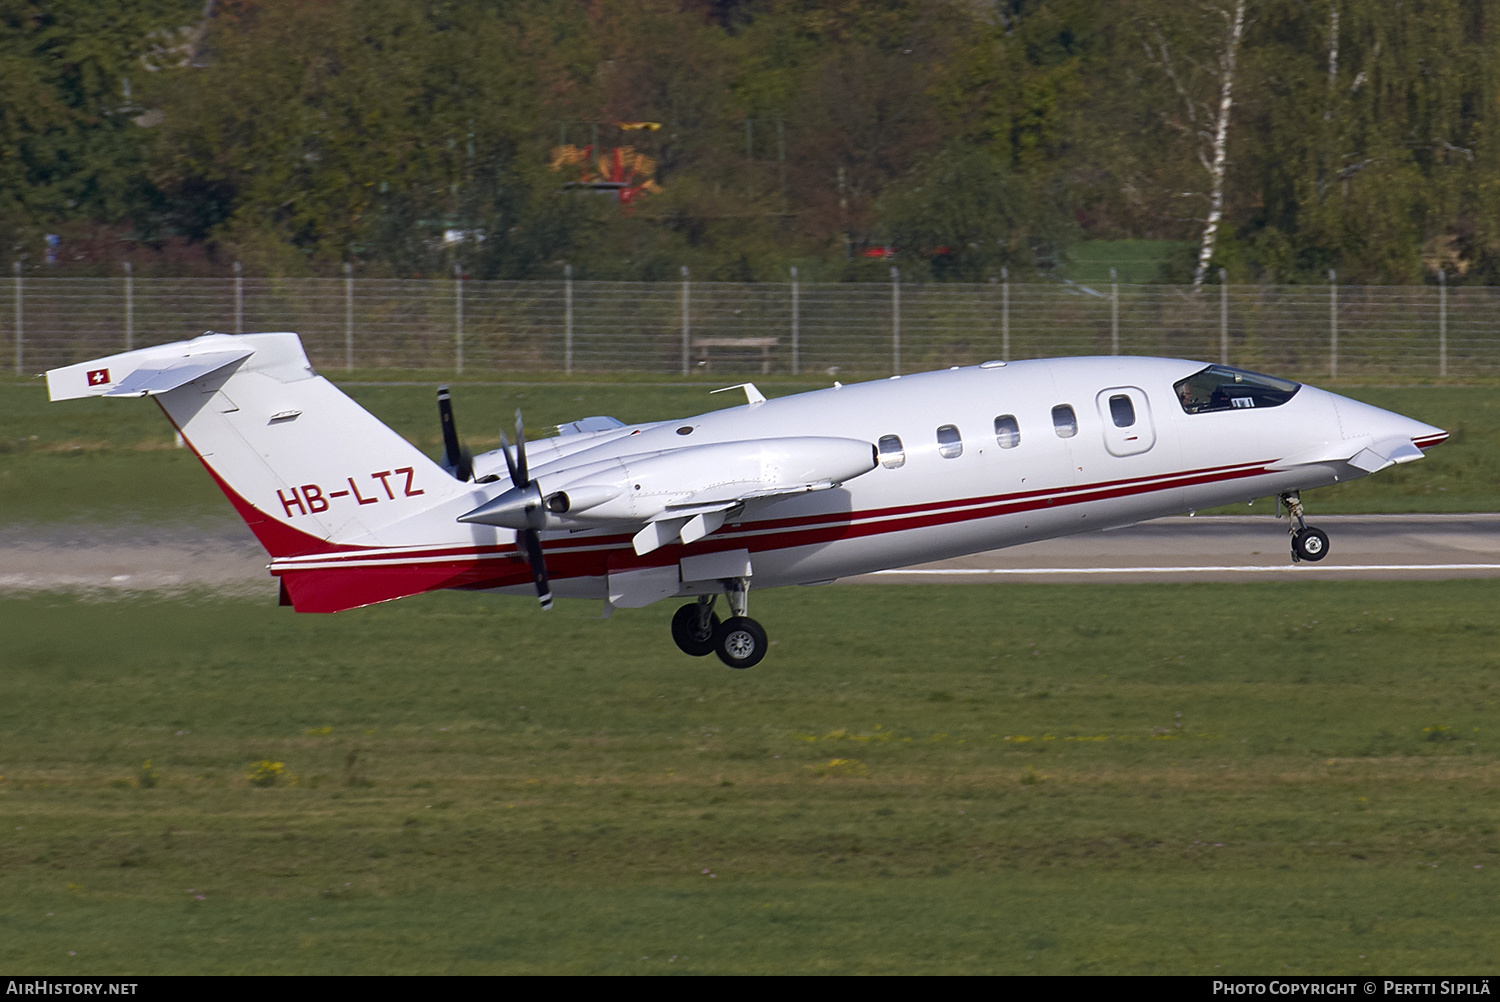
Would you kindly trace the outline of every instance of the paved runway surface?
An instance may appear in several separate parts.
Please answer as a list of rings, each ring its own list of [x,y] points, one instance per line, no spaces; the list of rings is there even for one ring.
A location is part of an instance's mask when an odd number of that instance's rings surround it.
[[[905,569],[846,579],[862,583],[894,583],[1012,581],[1240,581],[1280,579],[1433,579],[1500,576],[1500,514],[1468,515],[1323,516],[1310,521],[1330,533],[1330,555],[1320,563],[1291,565],[1285,523],[1268,515],[1162,519],[1119,530],[1089,533]],[[175,528],[137,525],[0,526],[0,591],[63,590],[114,591],[206,589],[275,598],[276,586],[265,570],[266,556],[243,525],[228,522]]]
[[[1322,579],[1432,579],[1500,576],[1500,514],[1386,515],[1312,517],[1308,522],[1330,534],[1329,554],[1321,562],[1292,564],[1286,522],[1268,515],[1165,518],[1118,530],[1082,534],[852,579],[861,582],[1044,580],[1137,581],[1249,581],[1301,576]]]

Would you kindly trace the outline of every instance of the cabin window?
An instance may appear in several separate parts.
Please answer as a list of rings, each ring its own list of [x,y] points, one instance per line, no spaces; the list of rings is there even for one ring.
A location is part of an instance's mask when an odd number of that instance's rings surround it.
[[[1296,382],[1220,365],[1211,365],[1174,384],[1174,389],[1185,413],[1192,414],[1220,411],[1253,409],[1279,406],[1295,395],[1301,386]]]
[[[961,435],[955,425],[943,425],[938,428],[936,433],[939,446],[939,454],[944,458],[951,459],[960,456],[963,450]]]
[[[1020,443],[1020,432],[1018,422],[1014,415],[1007,414],[994,418],[994,429],[998,444],[1003,449],[1015,448]]]
[[[901,439],[895,435],[885,435],[878,440],[878,451],[881,465],[889,469],[901,468],[905,462],[904,448]]]
[[[1133,426],[1136,421],[1135,409],[1129,396],[1122,394],[1110,395],[1108,402],[1110,414],[1114,425],[1120,428],[1128,428]]]
[[[1070,405],[1062,404],[1054,407],[1051,412],[1055,431],[1058,437],[1066,439],[1076,436],[1078,428],[1076,414]]]

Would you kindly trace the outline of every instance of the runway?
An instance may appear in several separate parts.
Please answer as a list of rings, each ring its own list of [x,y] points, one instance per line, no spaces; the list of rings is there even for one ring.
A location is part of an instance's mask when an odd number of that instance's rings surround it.
[[[844,579],[856,583],[970,583],[1004,581],[1091,581],[1098,582],[1377,579],[1444,579],[1500,576],[1500,514],[1326,516],[1310,520],[1330,534],[1330,554],[1323,562],[1291,565],[1285,523],[1266,515],[1161,519],[1118,530],[1088,533],[908,568]],[[277,586],[266,570],[267,557],[243,524],[228,521],[175,527],[135,524],[0,526],[0,592],[52,590],[103,592],[206,590],[274,598]]]
[[[884,571],[847,580],[864,583],[918,582],[1053,581],[1132,582],[1147,581],[1241,581],[1291,579],[1444,579],[1500,576],[1500,514],[1323,516],[1308,519],[1330,535],[1329,556],[1317,563],[1291,563],[1286,522],[1268,515],[1248,516],[1180,517],[1159,519],[1122,529],[1087,533],[898,570]]]

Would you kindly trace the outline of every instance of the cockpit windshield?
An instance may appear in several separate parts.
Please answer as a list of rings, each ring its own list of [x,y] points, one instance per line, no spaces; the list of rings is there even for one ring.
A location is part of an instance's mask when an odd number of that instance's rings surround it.
[[[1300,388],[1300,383],[1221,365],[1212,365],[1174,384],[1174,388],[1184,411],[1189,414],[1228,410],[1273,407],[1286,403]]]

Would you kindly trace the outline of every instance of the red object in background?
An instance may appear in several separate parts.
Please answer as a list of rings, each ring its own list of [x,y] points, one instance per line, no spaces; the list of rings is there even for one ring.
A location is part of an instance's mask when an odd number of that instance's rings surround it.
[[[893,258],[896,254],[896,248],[892,247],[873,247],[868,248],[861,252],[861,257],[872,259],[886,259]]]
[[[554,171],[577,165],[580,170],[579,180],[567,183],[568,188],[598,191],[612,196],[621,204],[628,207],[643,194],[658,192],[661,188],[650,176],[658,166],[654,159],[628,146],[613,148],[596,157],[593,146],[578,147],[569,145],[555,148],[550,168]]]

